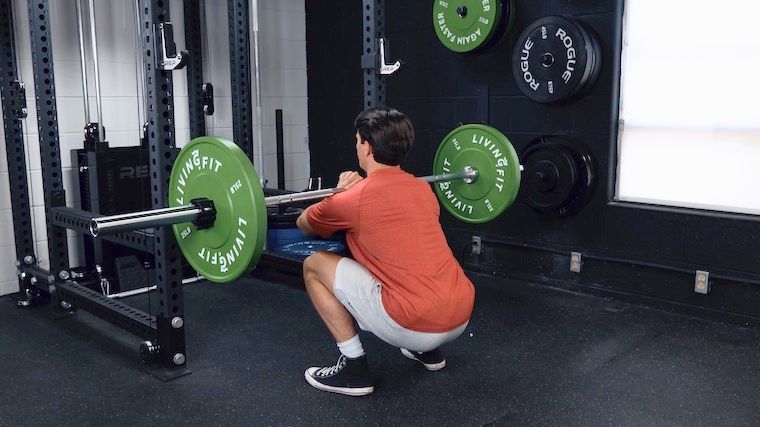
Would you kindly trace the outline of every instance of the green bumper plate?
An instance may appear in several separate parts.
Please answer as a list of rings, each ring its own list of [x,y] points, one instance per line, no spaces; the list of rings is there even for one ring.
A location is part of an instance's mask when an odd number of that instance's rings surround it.
[[[435,192],[445,209],[458,219],[470,223],[484,223],[495,219],[513,204],[520,187],[520,165],[518,155],[507,137],[495,128],[480,124],[466,124],[455,129],[446,136],[439,146],[434,160],[433,174],[460,173],[467,165],[478,171],[478,175],[474,182],[468,184],[462,180],[442,181],[434,184]]]
[[[192,223],[174,224],[173,229],[180,249],[192,267],[209,281],[220,283],[233,281],[254,267],[258,262],[262,254],[266,237],[267,215],[263,191],[258,177],[250,161],[242,150],[232,142],[218,137],[203,136],[193,139],[178,155],[171,173],[169,193],[171,207],[187,205],[192,199],[205,198],[212,200],[217,212],[213,228],[199,229]]]
[[[501,0],[435,0],[433,6],[433,23],[436,34],[443,45],[454,52],[471,52],[484,46],[498,31],[502,13]]]

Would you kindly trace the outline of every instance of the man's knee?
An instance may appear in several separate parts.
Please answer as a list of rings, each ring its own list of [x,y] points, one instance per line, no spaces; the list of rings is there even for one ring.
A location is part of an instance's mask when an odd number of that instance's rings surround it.
[[[312,275],[316,273],[318,269],[319,261],[318,257],[319,253],[315,253],[305,258],[303,262],[303,273],[305,279],[308,275]]]
[[[332,261],[336,262],[341,257],[335,254],[325,251],[319,251],[307,257],[304,261],[304,269],[308,268],[313,269],[319,269],[326,264],[330,264]]]
[[[307,283],[315,279],[316,279],[329,287],[332,284],[326,282],[331,282],[334,277],[337,264],[341,257],[325,251],[315,253],[307,257],[303,263],[303,273],[304,279]]]
[[[327,267],[325,260],[327,254],[324,252],[317,252],[305,258],[303,262],[303,273],[305,278],[308,276],[318,275],[321,271]]]

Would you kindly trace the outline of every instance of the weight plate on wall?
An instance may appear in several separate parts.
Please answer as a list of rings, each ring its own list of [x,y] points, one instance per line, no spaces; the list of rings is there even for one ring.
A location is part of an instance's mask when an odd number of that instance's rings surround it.
[[[216,219],[212,228],[200,229],[190,222],[172,225],[179,247],[191,266],[209,281],[223,283],[233,281],[254,267],[262,254],[267,232],[267,210],[259,179],[249,159],[239,147],[230,141],[221,138],[204,136],[196,138],[180,151],[172,169],[169,188],[169,207],[185,206],[194,198],[205,198],[213,200],[216,211]]]
[[[519,89],[532,100],[543,103],[550,103],[570,100],[590,88],[598,77],[601,63],[601,53],[594,35],[578,22],[558,16],[550,16],[539,19],[528,26],[518,38],[512,57],[513,73]]]
[[[497,0],[500,8],[500,16],[498,21],[496,30],[486,43],[485,43],[475,51],[484,51],[493,47],[503,40],[513,27],[516,13],[515,10],[515,0]]]
[[[600,43],[598,38],[590,27],[582,23],[576,21],[576,24],[583,30],[581,31],[590,49],[589,57],[590,57],[593,63],[590,65],[591,71],[586,79],[582,83],[581,87],[575,97],[577,99],[587,94],[591,90],[598,79],[602,68],[602,52]]]
[[[502,16],[502,0],[455,0],[451,1],[437,0],[433,4],[433,24],[437,37],[444,46],[455,52],[472,52],[485,46],[499,31],[499,27]]]
[[[594,162],[587,147],[578,141],[556,136],[546,136],[532,142],[523,150],[521,158],[524,168],[523,183],[521,193],[524,200],[530,207],[545,213],[560,216],[568,215],[576,212],[586,204],[593,193],[596,179]]]
[[[455,129],[446,136],[438,147],[433,164],[433,173],[436,175],[461,172],[468,166],[478,170],[477,178],[470,184],[461,179],[433,183],[435,192],[444,208],[457,218],[467,223],[483,223],[494,219],[512,205],[519,191],[520,185],[520,168],[519,157],[507,137],[495,128],[480,124],[466,124]]]
[[[560,208],[570,199],[575,190],[578,178],[578,169],[576,163],[568,149],[558,145],[549,144],[545,145],[537,145],[526,151],[523,157],[525,177],[524,184],[526,198],[530,206],[543,211],[549,211]]]

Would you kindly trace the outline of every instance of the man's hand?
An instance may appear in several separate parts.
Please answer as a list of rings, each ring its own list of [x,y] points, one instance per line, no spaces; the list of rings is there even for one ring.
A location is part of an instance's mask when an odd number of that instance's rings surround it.
[[[350,188],[363,179],[359,173],[355,171],[345,171],[340,174],[339,177],[338,183],[336,187],[339,188],[346,189],[346,190]]]

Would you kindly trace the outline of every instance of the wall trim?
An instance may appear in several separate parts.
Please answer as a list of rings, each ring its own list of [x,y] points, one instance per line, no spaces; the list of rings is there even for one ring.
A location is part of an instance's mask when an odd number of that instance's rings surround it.
[[[9,282],[4,282],[0,283],[0,296],[3,296],[15,293],[19,291],[18,281],[11,281]]]

